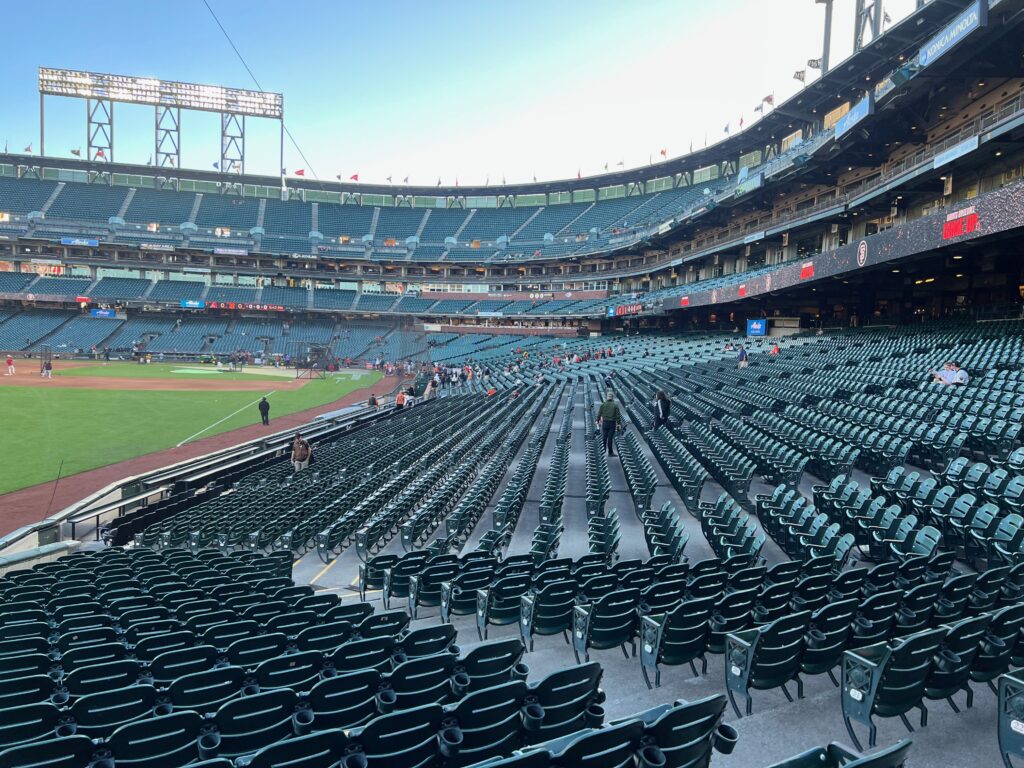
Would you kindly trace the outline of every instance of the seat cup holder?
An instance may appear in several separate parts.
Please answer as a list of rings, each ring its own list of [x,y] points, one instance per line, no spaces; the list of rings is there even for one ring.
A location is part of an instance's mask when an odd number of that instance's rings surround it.
[[[467,693],[471,684],[471,677],[465,672],[456,672],[451,679],[451,686],[454,694],[460,697]]]
[[[586,708],[584,715],[584,720],[587,726],[591,728],[599,727],[603,723],[605,715],[604,707],[598,704],[592,704]]]
[[[94,761],[90,764],[90,768],[115,768],[115,763],[113,759],[108,757],[106,757]]]
[[[368,762],[364,753],[360,752],[349,753],[341,762],[340,768],[367,768]]]
[[[260,689],[258,684],[254,683],[248,683],[242,687],[241,694],[243,696],[252,696],[256,695],[260,693]]]
[[[334,666],[329,665],[324,667],[321,671],[321,679],[328,679],[336,677],[339,674]]]
[[[525,705],[522,709],[522,713],[525,729],[529,732],[536,732],[541,728],[544,717],[544,709],[539,703],[533,702]]]
[[[993,635],[986,635],[982,641],[982,651],[989,655],[995,655],[1004,652],[1007,644],[1001,637]]]
[[[439,748],[442,755],[447,758],[453,758],[458,754],[465,737],[459,727],[451,726],[442,729],[439,734]]]
[[[51,703],[58,707],[66,705],[69,701],[70,697],[67,691],[61,688],[53,693],[50,698]]]
[[[951,672],[956,670],[961,663],[961,657],[947,648],[940,651],[936,657],[936,665],[942,672]]]
[[[529,674],[530,668],[526,663],[520,662],[513,667],[511,675],[512,680],[526,680]]]
[[[314,719],[314,714],[311,708],[307,706],[302,706],[295,711],[292,718],[293,728],[294,732],[298,736],[306,735],[311,731]]]
[[[157,703],[153,708],[153,712],[154,718],[171,714],[173,710],[173,705],[167,702]]]
[[[637,753],[639,768],[664,768],[667,762],[666,756],[657,746],[651,745],[645,745]]]
[[[210,759],[216,757],[219,750],[221,740],[219,732],[214,731],[209,731],[201,734],[198,740],[198,750],[201,759]]]
[[[822,647],[826,640],[826,635],[820,630],[816,628],[811,628],[807,634],[807,645],[809,648],[816,649]]]
[[[717,728],[714,735],[714,747],[720,754],[727,755],[731,754],[734,750],[738,739],[738,733],[734,727],[728,724],[722,723]]]
[[[76,724],[73,722],[62,722],[55,727],[54,734],[59,738],[67,737],[75,734],[77,730]]]
[[[391,658],[392,667],[396,667],[405,662],[408,661],[408,657],[406,653],[400,651],[393,654]]]
[[[376,697],[377,701],[377,708],[381,714],[386,714],[392,712],[397,702],[397,696],[393,690],[388,688],[379,691]]]

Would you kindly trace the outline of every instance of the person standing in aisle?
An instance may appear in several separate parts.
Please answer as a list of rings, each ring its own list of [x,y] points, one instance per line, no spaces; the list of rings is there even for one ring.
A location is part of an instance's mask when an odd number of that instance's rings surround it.
[[[614,456],[614,439],[621,417],[620,409],[614,400],[614,393],[609,389],[606,394],[606,399],[601,405],[598,411],[597,424],[601,429],[602,441],[608,456]]]

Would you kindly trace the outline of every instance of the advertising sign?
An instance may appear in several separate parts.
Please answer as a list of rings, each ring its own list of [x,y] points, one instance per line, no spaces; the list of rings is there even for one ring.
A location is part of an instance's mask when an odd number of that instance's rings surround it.
[[[767,321],[763,319],[747,319],[747,337],[762,337],[766,336]]]

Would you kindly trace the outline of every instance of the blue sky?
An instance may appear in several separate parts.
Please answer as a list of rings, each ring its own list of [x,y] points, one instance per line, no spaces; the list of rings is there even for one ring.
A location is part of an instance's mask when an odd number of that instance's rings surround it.
[[[284,93],[286,122],[309,161],[308,165],[286,139],[285,165],[328,180],[358,172],[363,182],[410,176],[411,183],[496,183],[571,177],[611,169],[644,165],[664,147],[672,157],[723,137],[723,126],[754,121],[753,107],[769,92],[780,101],[801,87],[791,75],[820,53],[823,10],[811,0],[519,0],[515,3],[321,0],[209,0],[264,88]],[[200,0],[182,0],[175,4],[122,0],[38,0],[4,5],[5,43],[0,65],[0,138],[15,152],[30,144],[39,153],[37,67],[42,65],[254,88],[253,84]],[[85,146],[85,103],[47,97],[47,154],[70,156],[70,149]],[[144,163],[152,153],[152,107],[115,107],[117,160]],[[209,169],[219,154],[218,116],[194,113],[183,117],[183,166]],[[269,121],[248,122],[247,170],[274,174],[277,170],[278,127]],[[833,62],[850,54],[853,0],[836,0]],[[913,0],[886,0],[886,10],[896,22],[913,7]]]

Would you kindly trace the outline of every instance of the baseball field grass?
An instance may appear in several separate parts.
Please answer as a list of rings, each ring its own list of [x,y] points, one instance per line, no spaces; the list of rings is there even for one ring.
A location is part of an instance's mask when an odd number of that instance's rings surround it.
[[[0,494],[54,479],[59,474],[66,476],[171,447],[196,435],[202,438],[260,422],[256,402],[266,393],[271,404],[271,430],[276,417],[331,403],[360,388],[372,384],[381,377],[377,372],[365,372],[359,377],[339,376],[306,382],[300,387],[268,377],[265,391],[231,391],[229,378],[222,389],[211,391],[159,391],[124,389],[52,388],[44,386],[8,386],[0,391],[3,407],[0,422]],[[145,371],[149,367],[125,364],[132,369]],[[254,377],[237,373],[251,381]]]
[[[54,372],[54,376],[71,377],[81,377],[147,379],[197,380],[212,381],[253,381],[256,376],[288,378],[294,377],[294,370],[250,367],[243,372],[232,372],[226,369],[218,370],[214,365],[182,363],[153,363],[146,366],[131,362],[116,361],[107,363],[101,362],[93,362],[73,367],[63,367],[58,363]]]

